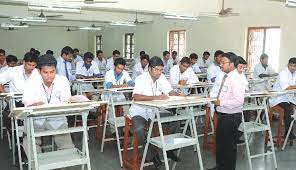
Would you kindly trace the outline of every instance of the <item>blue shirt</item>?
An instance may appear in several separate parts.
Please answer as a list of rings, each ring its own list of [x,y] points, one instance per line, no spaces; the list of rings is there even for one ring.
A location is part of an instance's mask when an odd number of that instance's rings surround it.
[[[66,77],[65,63],[66,62],[67,70],[69,77],[69,81],[71,81],[75,80],[75,75],[72,74],[72,67],[70,62],[65,61],[62,57],[59,57],[57,60],[57,74],[62,75]]]

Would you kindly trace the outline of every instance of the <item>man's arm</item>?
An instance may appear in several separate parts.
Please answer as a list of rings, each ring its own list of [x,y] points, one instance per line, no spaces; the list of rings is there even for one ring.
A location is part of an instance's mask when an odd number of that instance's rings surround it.
[[[133,95],[134,101],[144,101],[159,100],[164,100],[169,98],[168,96],[164,94],[157,96],[148,96],[139,94],[135,94]]]
[[[0,84],[0,93],[5,93],[5,89],[4,86]]]

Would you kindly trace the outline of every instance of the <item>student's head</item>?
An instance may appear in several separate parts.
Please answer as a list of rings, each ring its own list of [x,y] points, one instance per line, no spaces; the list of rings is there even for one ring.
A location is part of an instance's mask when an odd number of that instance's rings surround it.
[[[9,68],[10,67],[15,67],[17,65],[17,61],[18,61],[17,57],[13,55],[8,55],[6,58],[6,62]]]
[[[160,77],[162,73],[164,68],[164,64],[161,58],[160,58],[156,56],[152,57],[149,61],[149,65],[148,67],[149,73],[152,79],[155,81]]]
[[[145,54],[144,54],[141,56],[140,57],[141,66],[144,68],[148,65],[149,61],[149,57],[150,59],[149,55]]]
[[[243,72],[247,66],[247,62],[240,56],[238,56],[234,64],[234,65],[237,69],[240,74],[243,73]]]
[[[294,73],[296,70],[296,58],[294,57],[292,58],[290,58],[288,64],[288,68],[291,73]]]
[[[220,50],[217,50],[214,55],[214,59],[217,64],[221,64],[220,63],[222,56],[222,55],[224,52]]]
[[[260,61],[262,65],[267,66],[268,62],[268,55],[264,53],[260,56]]]
[[[56,71],[57,60],[51,55],[46,54],[41,56],[40,56],[39,60],[38,65],[39,72],[42,78],[45,85],[51,85],[55,77]]]
[[[31,48],[29,52],[35,53],[36,49],[35,48]]]
[[[53,55],[54,55],[53,51],[52,50],[48,50],[47,49],[46,54]]]
[[[198,59],[198,55],[195,53],[191,53],[189,57],[190,59],[191,65],[192,65],[196,64]]]
[[[41,53],[39,52],[41,51],[35,50],[35,54],[39,57]]]
[[[126,61],[122,58],[116,58],[114,62],[114,69],[116,74],[121,74],[125,68],[126,64]]]
[[[1,49],[0,50],[0,64],[3,64],[5,61],[6,57],[5,50]]]
[[[61,57],[66,61],[70,62],[72,60],[74,52],[72,48],[68,46],[64,47],[61,51]]]
[[[120,56],[120,52],[118,50],[114,50],[112,54],[113,55],[113,59],[119,58]]]
[[[169,60],[170,56],[170,53],[168,51],[164,51],[163,54],[163,59],[165,60]]]
[[[183,57],[180,62],[179,66],[181,74],[182,73],[184,73],[190,66],[190,59],[187,57]]]
[[[234,70],[235,68],[234,64],[237,58],[237,57],[234,53],[230,52],[222,54],[220,65],[222,71],[226,73],[228,73]]]
[[[177,52],[175,51],[173,51],[172,54],[172,58],[175,60],[177,56]]]
[[[98,59],[102,59],[104,56],[103,55],[103,51],[101,50],[97,50],[96,55],[96,56]]]
[[[79,49],[75,48],[73,50],[73,56],[77,57],[75,56],[79,55]]]
[[[90,52],[86,52],[83,57],[84,63],[84,64],[88,65],[92,65],[91,64],[94,58],[94,55]]]
[[[210,58],[210,53],[208,51],[204,51],[203,55],[203,59],[206,60],[208,60],[209,56]]]
[[[38,59],[38,55],[37,57],[36,53],[32,52],[27,52],[24,57],[23,62],[24,67],[26,75],[27,74],[31,74],[33,70],[34,70],[37,65],[39,60]]]
[[[140,57],[145,54],[146,54],[145,51],[140,51]]]

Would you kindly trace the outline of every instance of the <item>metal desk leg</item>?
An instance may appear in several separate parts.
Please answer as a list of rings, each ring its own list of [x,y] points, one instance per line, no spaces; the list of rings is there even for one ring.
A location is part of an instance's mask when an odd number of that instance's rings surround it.
[[[28,118],[26,118],[24,122],[25,122],[25,125],[24,125],[26,129],[27,139],[28,156],[27,154],[28,161],[28,170],[31,170],[32,168],[32,146],[31,139],[30,126],[30,122]]]
[[[1,126],[0,124],[1,128],[0,126],[1,130],[1,138],[3,141],[3,126],[4,128],[3,123],[3,102],[1,98],[0,105],[0,122]]]
[[[39,169],[38,164],[37,153],[36,144],[34,130],[33,118],[29,118],[30,130],[30,140],[31,140],[30,142],[32,147],[33,155],[34,165],[34,169],[38,170]]]
[[[18,158],[19,162],[20,170],[23,170],[22,161],[21,149],[20,146],[21,148],[20,143],[19,134],[18,123],[16,119],[15,119],[14,123],[15,123],[16,136],[17,144],[18,154]]]
[[[14,121],[12,117],[11,120],[11,126],[12,136],[11,134],[12,142],[11,140],[12,146],[12,152],[13,156],[12,154],[13,158],[13,165],[17,164],[16,163],[15,156],[15,144],[16,146],[15,139],[15,134]]]
[[[90,170],[91,170],[90,159],[89,155],[88,140],[87,122],[87,119],[88,113],[86,112],[82,114],[82,121],[84,129],[83,134],[83,143],[82,150],[83,154],[85,154],[87,158],[87,169]],[[84,165],[82,165],[82,170],[84,169]]]

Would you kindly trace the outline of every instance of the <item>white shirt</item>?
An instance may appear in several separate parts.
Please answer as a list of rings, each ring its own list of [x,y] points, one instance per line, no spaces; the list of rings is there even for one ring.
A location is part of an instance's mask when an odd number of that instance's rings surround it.
[[[73,70],[77,69],[76,68],[77,62],[82,61],[83,61],[82,57],[79,55],[78,54],[74,60],[74,56],[72,61],[71,64],[73,65],[71,65]]]
[[[133,95],[137,94],[141,95],[152,96],[158,96],[162,94],[167,94],[167,95],[173,90],[170,84],[166,78],[163,74],[154,82],[153,81],[151,77],[149,72],[146,72],[136,78],[135,82],[135,86],[133,91]],[[144,107],[134,104],[130,107],[129,113],[131,117],[138,116],[140,116],[146,119],[146,120],[151,119],[155,116],[151,109],[148,109]]]
[[[218,76],[218,73],[219,75],[221,70],[220,67],[213,62],[213,63],[210,64],[207,70],[207,78],[208,82],[212,82],[212,79]]]
[[[114,68],[114,62],[113,57],[112,57],[108,59],[106,65],[106,72],[110,70],[113,70]]]
[[[273,74],[275,73],[273,69],[269,64],[266,68],[266,69],[263,67],[261,63],[259,63],[254,67],[253,78],[260,79],[259,75],[262,74]],[[270,84],[268,80],[265,80],[265,81],[258,83],[254,84],[254,90],[258,91],[269,90],[271,87],[271,82]]]
[[[173,59],[170,58],[170,59],[166,61],[164,60],[163,59],[164,67],[164,73],[165,75],[169,75],[170,74],[170,70],[173,66],[173,61],[174,63]]]
[[[87,77],[92,76],[99,74],[100,74],[100,71],[96,62],[94,61],[92,61],[91,65],[92,64],[89,69],[86,68],[84,64],[84,61],[78,61],[76,65],[76,73],[74,74],[78,75],[89,76]]]
[[[45,84],[44,86],[43,80],[41,76],[31,79],[26,83],[23,95],[22,101],[25,106],[28,106],[38,102],[42,102],[46,104],[52,104],[67,103],[69,100],[71,96],[70,87],[69,82],[66,77],[56,74],[52,84],[50,88],[48,88]],[[61,125],[67,123],[67,120],[65,116],[62,117],[57,117],[44,119],[42,118],[38,119],[40,118],[34,120],[34,123],[40,126],[41,126],[46,122],[44,121],[49,121],[49,123],[54,129],[58,129]]]
[[[202,72],[197,63],[193,64],[195,65],[191,65],[192,69],[193,69],[194,73],[198,73]]]
[[[276,91],[282,91],[284,90],[290,86],[292,86],[296,85],[296,72],[292,73],[290,72],[288,68],[285,68],[284,70],[280,72],[278,77],[274,85],[273,86],[273,90]],[[269,102],[270,102],[271,107],[272,107],[280,103],[285,102],[296,104],[295,95],[292,93],[290,94],[278,95],[280,96],[270,98]]]
[[[105,83],[111,82],[114,85],[120,85],[125,84],[131,80],[132,80],[129,75],[127,71],[123,70],[121,78],[118,80],[116,80],[114,73],[114,69],[107,71],[106,75],[105,76]]]
[[[4,63],[1,65],[0,63],[0,73],[1,73],[7,70],[8,66],[5,60]]]
[[[141,62],[140,62],[136,64],[133,69],[133,73],[132,78],[134,79],[145,72],[148,72],[148,64],[146,65],[144,69],[143,68]]]
[[[76,79],[75,77],[76,76],[72,74],[72,67],[70,62],[67,62],[61,57],[57,58],[57,74],[64,76],[67,78],[66,73],[67,70],[69,78],[69,81],[72,81]],[[65,69],[65,61],[66,63],[67,69],[66,71]]]
[[[197,63],[199,67],[200,67],[202,72],[206,72],[208,67],[212,64],[211,63],[210,59],[206,60],[205,61],[202,57],[200,58],[199,58]]]
[[[24,65],[19,66],[13,67],[4,72],[0,74],[0,84],[5,84],[9,82],[10,88],[9,86],[10,92],[21,93],[23,93],[25,85],[25,82],[29,79],[34,77],[38,77],[39,73],[37,70],[38,69],[34,69],[29,77],[26,76],[25,72]]]
[[[106,68],[107,60],[104,58],[102,58],[102,61],[97,58],[94,59],[94,60],[97,64],[101,73],[104,74],[105,74],[106,70]]]
[[[199,82],[197,75],[196,75],[191,67],[188,67],[187,70],[182,73],[180,71],[180,66],[178,65],[176,65],[172,67],[170,71],[170,81],[171,85],[175,86],[176,85],[177,85],[180,80],[187,80],[187,84],[193,84]]]

